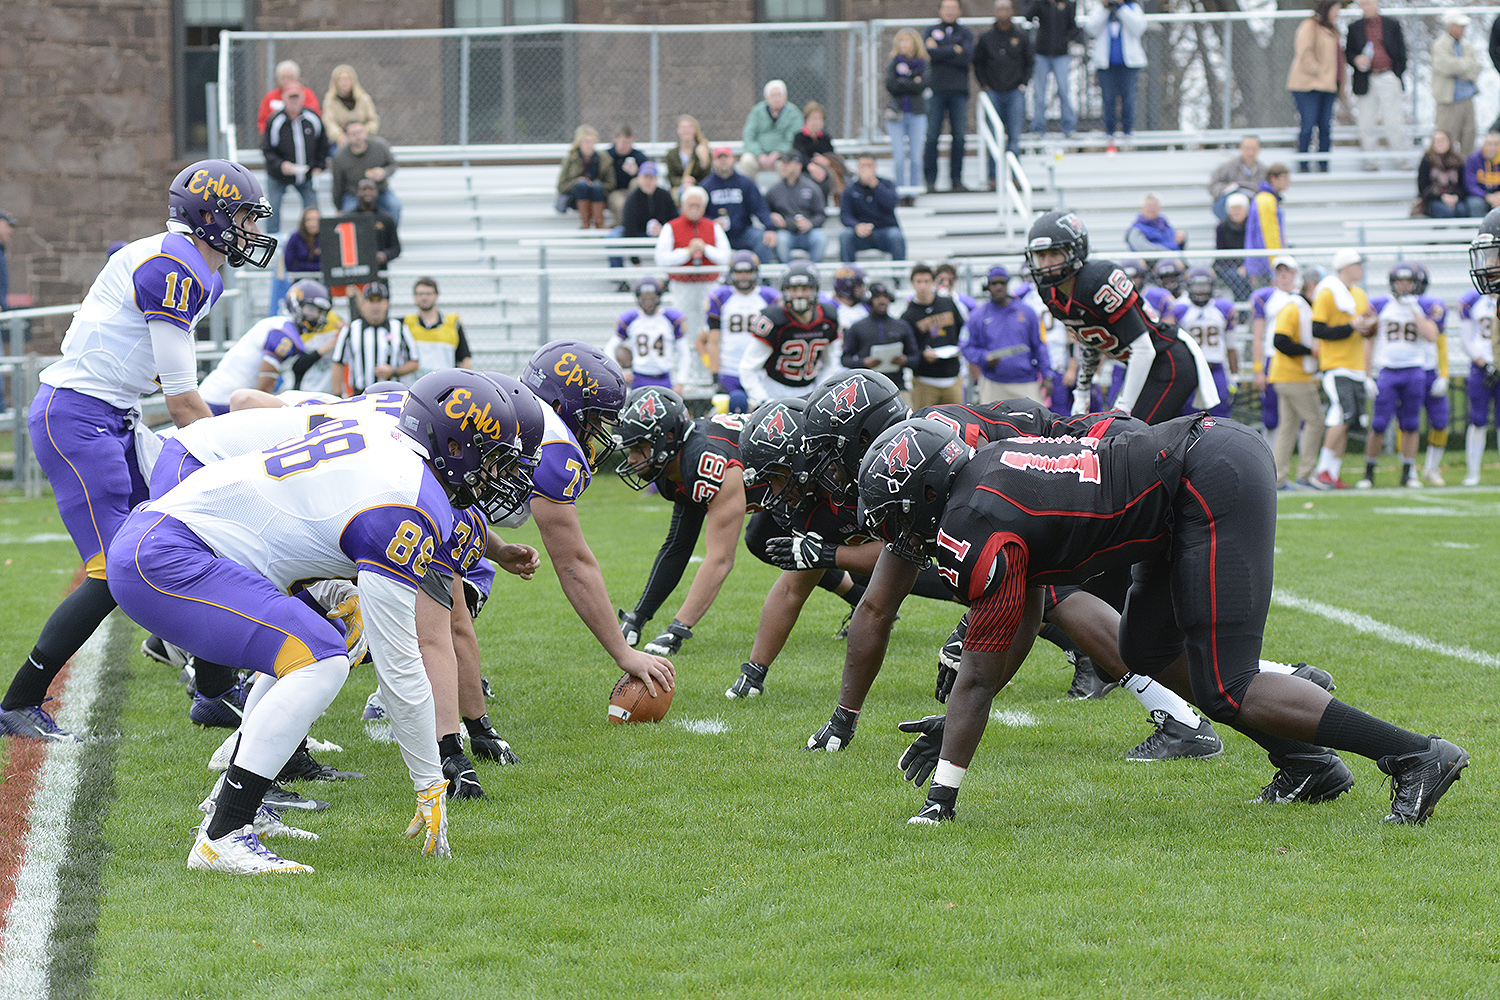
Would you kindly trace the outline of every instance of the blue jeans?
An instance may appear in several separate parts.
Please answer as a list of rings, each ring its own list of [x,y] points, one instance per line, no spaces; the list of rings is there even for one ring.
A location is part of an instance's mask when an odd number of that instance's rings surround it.
[[[737,235],[728,235],[728,241],[732,250],[747,250],[756,254],[760,262],[764,264],[774,263],[776,250],[764,244],[765,230],[758,226],[752,225]]]
[[[1004,92],[989,90],[985,92],[994,106],[1004,126],[1006,133],[1006,151],[1019,157],[1021,153],[1020,138],[1025,126],[1025,94],[1021,89]],[[988,166],[987,180],[994,181],[996,177],[996,165],[992,158]]]
[[[821,262],[825,255],[828,241],[826,232],[821,228],[814,228],[805,233],[800,233],[787,230],[778,231],[775,252],[781,263],[789,263],[793,250],[802,250],[807,252],[813,264]]]
[[[1319,131],[1318,152],[1328,152],[1331,147],[1331,122],[1336,96],[1333,92],[1311,91],[1292,91],[1300,121],[1300,125],[1297,148],[1299,153],[1306,153],[1311,147],[1312,135],[1315,128]],[[1319,172],[1329,172],[1328,160],[1324,159],[1319,162]],[[1304,173],[1310,168],[1306,159],[1300,162],[1299,169]]]
[[[945,114],[949,120],[952,142],[950,153],[950,179],[954,187],[961,185],[966,129],[967,111],[969,96],[966,91],[933,91],[928,99],[927,132],[923,163],[925,182],[930,186],[935,184],[938,176],[938,146]]]
[[[893,163],[894,182],[898,187],[920,185],[923,180],[921,157],[920,151],[925,140],[928,117],[924,114],[903,114],[897,121],[886,121],[886,128],[890,138]]]
[[[1133,133],[1135,92],[1139,69],[1120,65],[1096,70],[1103,101],[1103,118],[1106,134],[1111,137],[1115,136],[1117,122],[1116,101],[1119,101],[1118,122],[1124,135],[1129,136]]]
[[[1439,198],[1425,200],[1425,214],[1430,218],[1460,218],[1465,217],[1482,218],[1489,210],[1489,205],[1484,199],[1477,196],[1470,195],[1460,197],[1455,206],[1449,206]]]
[[[842,262],[851,263],[855,261],[857,252],[866,249],[876,249],[888,253],[893,260],[904,260],[906,256],[906,245],[901,229],[897,227],[876,228],[869,237],[858,237],[853,228],[846,229],[840,235],[840,258]]]
[[[379,193],[376,202],[376,207],[392,216],[399,226],[403,205],[391,189],[388,187]],[[350,192],[345,192],[340,208],[343,213],[354,212],[358,202],[356,195]]]
[[[264,231],[273,234],[280,232],[280,211],[286,190],[293,187],[298,191],[304,209],[317,207],[317,199],[311,174],[306,175],[302,183],[295,184],[284,176],[276,176],[268,173],[265,193],[272,209],[272,214]]]
[[[1060,126],[1064,136],[1071,136],[1077,129],[1077,114],[1072,106],[1069,90],[1069,78],[1072,58],[1067,54],[1059,56],[1036,56],[1033,78],[1034,108],[1031,129],[1038,134],[1046,134],[1047,81],[1049,75],[1056,79],[1060,108]]]

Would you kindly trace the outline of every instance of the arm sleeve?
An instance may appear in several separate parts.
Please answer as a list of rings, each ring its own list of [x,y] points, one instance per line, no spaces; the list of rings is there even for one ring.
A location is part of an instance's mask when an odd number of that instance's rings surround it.
[[[963,641],[963,649],[978,651],[1002,651],[1010,648],[1025,607],[1026,595],[1026,550],[1017,542],[1007,542],[1001,549],[1005,563],[1005,572],[996,588],[971,603],[969,615],[970,625]]]
[[[435,711],[432,690],[426,674],[416,627],[417,591],[378,574],[362,571],[358,575],[361,614],[370,636],[370,647],[392,731],[416,789],[423,790],[442,780],[442,767],[438,756]]]
[[[1078,367],[1073,394],[1073,416],[1088,412],[1090,401],[1090,390],[1100,363],[1101,355],[1097,348],[1079,344],[1078,359]]]
[[[762,402],[775,398],[776,394],[769,385],[764,369],[765,362],[771,357],[771,348],[769,344],[754,336],[741,357],[739,369],[739,377],[751,401]]]
[[[299,388],[302,378],[321,360],[322,355],[317,351],[304,351],[293,363],[292,370],[294,382]]]
[[[1156,350],[1151,337],[1143,336],[1136,339],[1131,345],[1130,355],[1127,361],[1122,386],[1114,404],[1115,408],[1128,412],[1132,411],[1147,378],[1156,355]]]
[[[150,319],[148,323],[159,380],[166,395],[173,396],[195,391],[198,385],[197,376],[197,360],[191,333],[164,319]]]
[[[461,363],[473,356],[470,346],[467,341],[465,332],[461,323],[456,321],[457,343],[455,349],[455,363]]]
[[[658,553],[635,611],[646,619],[654,618],[656,612],[681,580],[701,532],[705,516],[704,508],[676,502],[667,535]]]
[[[1294,341],[1286,334],[1278,332],[1273,336],[1273,344],[1276,350],[1290,357],[1298,357],[1312,354],[1311,349]]]
[[[1352,324],[1329,325],[1326,320],[1331,318],[1336,309],[1331,292],[1325,290],[1317,295],[1312,312],[1312,333],[1315,338],[1325,340],[1343,340],[1352,335],[1354,331]]]

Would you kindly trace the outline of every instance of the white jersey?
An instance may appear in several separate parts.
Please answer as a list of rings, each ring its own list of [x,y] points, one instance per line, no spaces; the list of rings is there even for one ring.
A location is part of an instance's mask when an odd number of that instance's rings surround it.
[[[741,359],[752,338],[750,332],[752,322],[768,306],[777,301],[778,295],[773,289],[760,285],[746,293],[741,293],[731,285],[719,285],[710,292],[707,311],[707,326],[720,329],[720,373],[737,376]]]
[[[1472,361],[1477,358],[1481,364],[1495,362],[1494,346],[1497,323],[1497,297],[1471,291],[1464,294],[1461,301],[1461,337],[1463,349]]]
[[[686,369],[687,355],[681,343],[684,333],[683,315],[678,309],[666,308],[649,315],[637,309],[630,310],[619,317],[615,335],[607,345],[606,354],[613,359],[616,350],[622,346],[630,350],[632,357],[632,370],[637,374],[655,377],[668,377],[678,382],[686,380],[677,374],[680,369]]]
[[[228,406],[232,392],[242,388],[257,388],[262,362],[270,363],[279,373],[291,359],[303,353],[302,340],[293,320],[284,316],[274,316],[259,321],[234,344],[200,386],[200,394],[206,403]]]
[[[1225,300],[1215,299],[1203,306],[1198,306],[1186,300],[1173,306],[1173,315],[1178,326],[1198,344],[1205,360],[1211,364],[1227,365],[1228,339],[1233,329],[1233,306]]]
[[[211,271],[191,239],[176,233],[163,233],[128,244],[109,257],[74,317],[62,344],[63,358],[40,373],[42,383],[91,395],[124,410],[135,406],[140,398],[161,387],[173,395],[194,391],[197,383],[193,328],[205,317],[222,292],[222,281],[217,271]],[[173,328],[169,337],[153,338],[148,323],[161,322]]]
[[[1377,314],[1377,328],[1373,344],[1372,369],[1377,371],[1386,368],[1423,368],[1426,360],[1423,348],[1424,341],[1419,333],[1416,321],[1421,306],[1414,295],[1407,298],[1375,298],[1370,304]]]
[[[259,407],[231,412],[208,419],[200,419],[177,431],[174,438],[199,462],[208,465],[255,451],[260,451],[301,436],[331,420],[354,419],[363,424],[380,424],[382,433],[395,428],[406,393],[400,390],[355,397],[332,403],[320,403],[283,407]]]

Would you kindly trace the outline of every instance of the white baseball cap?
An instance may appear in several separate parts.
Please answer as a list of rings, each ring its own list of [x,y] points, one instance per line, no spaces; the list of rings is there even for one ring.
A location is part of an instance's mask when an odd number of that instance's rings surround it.
[[[1356,249],[1350,248],[1338,250],[1332,257],[1331,264],[1332,270],[1336,272],[1355,264],[1363,264],[1365,259]]]
[[[1471,22],[1470,17],[1464,13],[1453,11],[1448,11],[1443,14],[1441,19],[1444,26],[1453,25],[1468,27]]]
[[[1300,266],[1294,257],[1290,255],[1278,255],[1272,259],[1271,264],[1273,271],[1278,268],[1285,267],[1295,272],[1300,271]]]

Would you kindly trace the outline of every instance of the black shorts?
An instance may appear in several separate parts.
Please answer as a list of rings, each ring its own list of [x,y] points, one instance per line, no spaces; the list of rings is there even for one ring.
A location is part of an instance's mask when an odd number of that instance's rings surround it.
[[[1131,415],[1150,424],[1158,424],[1180,416],[1198,388],[1198,375],[1194,357],[1189,347],[1180,340],[1174,340],[1168,349],[1157,353],[1138,397],[1131,411]]]
[[[1325,423],[1327,427],[1345,426],[1352,430],[1364,425],[1366,413],[1366,384],[1363,378],[1336,374],[1329,372],[1323,376],[1323,387],[1330,400]]]

